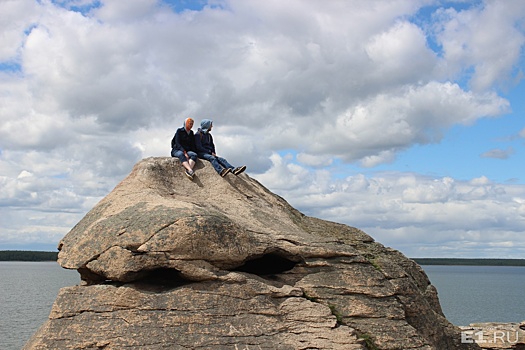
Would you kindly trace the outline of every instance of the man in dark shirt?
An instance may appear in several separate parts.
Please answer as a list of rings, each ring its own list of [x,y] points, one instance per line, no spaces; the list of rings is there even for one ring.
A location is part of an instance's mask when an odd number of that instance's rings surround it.
[[[194,122],[192,118],[186,118],[182,127],[177,130],[171,142],[171,157],[177,157],[180,161],[182,166],[186,169],[185,172],[186,176],[191,180],[193,180],[194,172],[193,168],[194,168],[197,157],[195,142],[195,137],[192,129]]]

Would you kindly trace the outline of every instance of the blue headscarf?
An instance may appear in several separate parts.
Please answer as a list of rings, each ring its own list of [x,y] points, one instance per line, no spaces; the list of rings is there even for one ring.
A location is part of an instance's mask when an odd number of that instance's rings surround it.
[[[200,124],[201,126],[201,131],[206,134],[209,130],[212,125],[212,120],[207,119],[203,119]]]

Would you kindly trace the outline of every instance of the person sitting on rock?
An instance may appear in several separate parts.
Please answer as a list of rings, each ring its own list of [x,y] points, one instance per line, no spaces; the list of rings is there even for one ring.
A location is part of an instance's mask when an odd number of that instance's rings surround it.
[[[197,159],[197,155],[195,143],[195,136],[192,130],[194,120],[190,118],[186,118],[182,127],[177,130],[171,142],[171,157],[177,157],[180,161],[182,166],[186,169],[185,172],[186,176],[191,180],[193,180],[194,172],[194,167]]]
[[[215,152],[215,147],[213,138],[210,132],[212,130],[213,122],[207,119],[201,121],[200,127],[195,135],[195,141],[198,157],[209,161],[220,176],[224,177],[226,175],[230,172],[237,175],[245,171],[246,167],[245,165],[238,167],[232,166],[225,158],[217,156]]]

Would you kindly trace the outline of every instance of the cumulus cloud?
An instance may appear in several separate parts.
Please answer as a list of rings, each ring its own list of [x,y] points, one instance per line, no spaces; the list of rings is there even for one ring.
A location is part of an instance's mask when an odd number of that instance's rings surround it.
[[[340,2],[327,6],[312,2],[267,2],[263,5],[256,2],[230,2],[228,9],[210,8],[197,12],[174,13],[152,1],[136,1],[126,4],[124,11],[119,1],[107,1],[86,15],[47,3],[40,5],[44,13],[26,37],[22,53],[24,72],[31,78],[25,88],[31,90],[33,114],[39,114],[38,119],[51,118],[69,128],[65,119],[75,121],[94,120],[99,131],[125,133],[162,124],[166,126],[177,115],[218,116],[226,127],[237,123],[248,127],[240,138],[253,136],[254,128],[261,128],[263,146],[282,149],[300,147],[312,155],[326,154],[326,143],[321,141],[332,136],[334,128],[339,142],[331,146],[333,154],[347,161],[363,160],[366,165],[390,161],[396,152],[414,144],[439,141],[443,130],[456,123],[472,122],[481,117],[499,115],[508,109],[507,101],[494,94],[476,94],[463,90],[456,84],[432,80],[432,71],[438,66],[436,53],[428,48],[422,29],[396,15],[415,12],[417,8],[407,2],[380,2],[378,10],[391,11],[389,16],[378,16],[367,3],[355,4]],[[13,134],[12,128],[25,128],[23,122],[16,123],[4,134]],[[386,131],[370,137],[379,125]],[[357,25],[363,25],[359,36],[352,32]],[[326,122],[318,128],[312,127],[318,119]],[[340,26],[327,25],[327,18],[334,20]],[[34,127],[42,134],[49,135],[45,128]]]
[[[521,2],[506,3],[497,1],[486,1],[483,7],[476,7],[460,11],[450,8],[441,10],[436,13],[437,23],[437,41],[442,45],[447,68],[450,74],[462,73],[472,70],[470,78],[470,85],[475,90],[483,90],[490,89],[495,83],[502,84],[514,71],[514,65],[521,53],[521,48],[525,41],[525,35],[519,28],[525,9],[525,3]]]
[[[452,178],[430,179],[414,174],[366,176],[358,173],[346,178],[347,164],[371,168],[394,162],[399,154],[415,145],[438,144],[451,126],[475,124],[480,118],[496,118],[512,110],[509,103],[496,89],[517,77],[516,66],[525,41],[521,21],[525,14],[525,4],[491,1],[466,6],[464,10],[436,7],[427,27],[413,20],[425,4],[411,0],[379,1],[225,0],[204,2],[196,8],[181,9],[161,0],[104,1],[76,0],[8,0],[0,2],[0,170],[0,207],[8,217],[12,211],[31,213],[53,212],[49,219],[23,224],[22,216],[12,215],[13,220],[3,225],[0,235],[36,237],[38,231],[61,232],[122,179],[139,159],[149,156],[168,156],[171,137],[186,117],[213,119],[218,153],[237,165],[243,164],[267,186],[280,192],[308,213],[360,226],[401,240],[413,233],[417,236],[426,222],[453,232],[451,217],[460,219],[469,209],[488,216],[485,208],[495,209],[496,222],[504,222],[502,210],[489,199],[517,202],[497,192],[511,188],[461,182]],[[517,214],[524,204],[511,204]],[[466,225],[455,229],[470,232]],[[54,224],[58,218],[66,224]]]
[[[2,11],[0,15],[0,26],[2,29],[2,44],[0,47],[0,62],[7,62],[5,61],[17,62],[20,51],[20,45],[24,40],[25,32],[37,18],[37,9],[34,5],[34,1],[28,0],[6,0],[1,3]]]
[[[462,90],[457,84],[430,82],[423,86],[404,86],[387,94],[379,94],[352,107],[337,117],[334,142],[314,145],[314,149],[321,153],[327,153],[328,149],[335,150],[341,158],[350,161],[363,159],[365,165],[370,161],[372,166],[383,161],[391,161],[397,151],[405,149],[415,144],[424,144],[438,142],[442,137],[444,130],[455,124],[467,124],[471,123],[481,116],[497,116],[508,109],[508,102],[492,93],[478,95]]]
[[[370,176],[359,173],[340,179],[333,179],[323,171],[311,171],[291,163],[292,158],[274,156],[272,169],[258,178],[286,199],[305,214],[343,223],[363,229],[381,243],[395,246],[409,256],[480,256],[479,251],[497,257],[508,256],[521,257],[525,250],[525,240],[522,233],[525,228],[525,187],[517,185],[506,185],[494,183],[485,177],[475,178],[468,181],[461,181],[448,177],[437,178],[410,173],[389,172]],[[510,241],[509,245],[499,250],[488,246]],[[286,186],[282,179],[289,181],[293,184]]]
[[[317,156],[305,153],[300,153],[298,154],[297,155],[297,159],[300,163],[311,166],[316,167],[324,167],[329,166],[332,164],[333,160],[330,156],[331,155],[323,155]]]

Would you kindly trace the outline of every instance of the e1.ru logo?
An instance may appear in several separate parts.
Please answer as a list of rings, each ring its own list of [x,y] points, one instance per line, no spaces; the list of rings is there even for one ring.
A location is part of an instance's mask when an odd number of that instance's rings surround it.
[[[480,330],[475,332],[473,331],[461,331],[461,343],[492,343],[494,344],[499,343],[509,343],[514,344],[519,342],[519,334],[518,330],[514,331],[493,330],[486,332]]]

